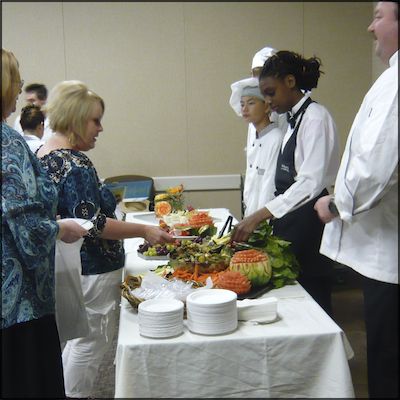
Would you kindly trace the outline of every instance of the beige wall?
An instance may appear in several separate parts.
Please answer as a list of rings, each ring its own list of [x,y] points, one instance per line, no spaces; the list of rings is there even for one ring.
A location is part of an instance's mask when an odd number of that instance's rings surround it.
[[[230,83],[249,75],[252,55],[266,45],[300,52],[307,56],[317,55],[322,59],[324,72],[312,97],[329,108],[337,123],[343,146],[353,118],[373,78],[373,65],[370,36],[366,30],[372,15],[372,2],[279,2],[143,3],[139,2],[13,3],[2,3],[3,46],[13,51],[19,60],[24,82],[43,81],[50,88],[59,81],[66,79],[81,79],[105,99],[104,131],[95,149],[89,153],[102,177],[131,173],[155,176],[227,174],[244,173],[245,164],[244,148],[247,128],[229,107]],[[16,115],[23,104],[21,97]]]

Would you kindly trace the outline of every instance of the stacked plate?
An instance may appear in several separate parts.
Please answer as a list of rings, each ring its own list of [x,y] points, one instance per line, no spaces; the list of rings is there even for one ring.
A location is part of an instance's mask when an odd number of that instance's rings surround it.
[[[238,324],[237,299],[236,293],[232,291],[223,289],[199,289],[188,295],[186,299],[187,315],[188,327],[191,332],[206,335],[215,335],[229,333],[235,330]]]
[[[138,309],[139,327],[139,331],[142,336],[153,338],[166,338],[180,335],[183,331],[183,315],[184,305],[182,301],[168,298],[155,299],[147,300],[139,304]]]

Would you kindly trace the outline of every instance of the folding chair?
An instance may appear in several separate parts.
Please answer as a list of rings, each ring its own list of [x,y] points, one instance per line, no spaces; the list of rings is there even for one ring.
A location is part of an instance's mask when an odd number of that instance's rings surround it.
[[[135,198],[146,197],[150,202],[149,206],[149,210],[152,211],[154,210],[154,200],[155,194],[154,181],[152,177],[145,176],[141,175],[122,175],[120,176],[109,177],[104,179],[104,183],[107,185],[114,184],[118,184],[118,186],[125,186],[127,189],[125,193],[124,201],[129,201],[129,198]],[[137,185],[132,185],[132,182],[137,182]]]

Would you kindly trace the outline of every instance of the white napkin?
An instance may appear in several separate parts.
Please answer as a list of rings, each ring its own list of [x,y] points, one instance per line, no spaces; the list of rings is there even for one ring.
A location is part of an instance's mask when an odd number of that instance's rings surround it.
[[[56,302],[55,306],[56,312],[56,320],[59,333],[60,343],[74,338],[86,336],[89,332],[89,328],[81,283],[81,263],[80,250],[84,240],[82,238],[73,243],[66,243],[59,240],[56,241],[55,261],[55,296]],[[85,228],[90,229],[93,225],[91,221],[80,219],[67,219],[73,220]]]
[[[245,299],[237,302],[238,315],[238,319],[242,321],[248,321],[255,324],[260,323],[268,323],[277,320],[278,316],[277,311],[277,307],[278,299],[275,297],[267,297],[269,298],[251,299]]]

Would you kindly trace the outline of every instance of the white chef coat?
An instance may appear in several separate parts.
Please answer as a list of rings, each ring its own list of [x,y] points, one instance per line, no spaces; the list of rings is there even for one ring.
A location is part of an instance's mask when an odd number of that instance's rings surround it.
[[[40,146],[44,144],[44,141],[36,136],[31,134],[23,133],[23,137],[27,143],[32,152],[35,153],[35,152]]]
[[[50,127],[49,124],[49,119],[47,118],[45,118],[44,125],[44,133],[42,138],[43,142],[45,142],[51,137],[55,134],[54,133]],[[20,115],[15,119],[14,124],[14,129],[19,133],[22,135],[23,135],[23,131],[20,122]]]
[[[248,139],[246,150],[246,173],[243,196],[245,207],[245,216],[249,215],[265,206],[266,202],[274,198],[275,186],[275,174],[278,154],[283,137],[283,132],[278,128],[276,123],[271,123],[257,135],[254,127],[251,123],[253,130],[249,130]]]
[[[381,74],[366,95],[355,118],[349,134],[336,181],[334,195],[340,218],[336,218],[325,226],[321,248],[321,253],[350,267],[366,277],[380,281],[394,284],[398,284],[398,51],[390,58],[390,67]]]
[[[303,205],[320,194],[324,188],[330,188],[333,184],[335,180],[340,160],[339,151],[339,141],[337,133],[336,125],[327,109],[323,106],[314,102],[309,105],[304,115],[297,134],[297,142],[294,157],[295,168],[297,172],[294,183],[285,192],[268,202],[265,206],[272,214],[274,217],[279,218]],[[291,110],[292,115],[296,113],[309,96],[308,92]],[[287,130],[282,143],[282,150],[295,130],[288,126]],[[300,120],[299,116],[296,127]]]

